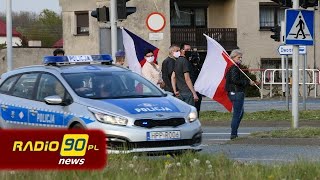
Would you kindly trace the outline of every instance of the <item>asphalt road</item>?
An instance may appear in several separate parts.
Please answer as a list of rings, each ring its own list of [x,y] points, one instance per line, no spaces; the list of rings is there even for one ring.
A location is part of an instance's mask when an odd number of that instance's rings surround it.
[[[204,132],[203,135],[203,144],[202,142],[203,149],[200,153],[219,154],[224,154],[231,158],[231,159],[238,160],[242,162],[248,162],[271,163],[285,163],[295,161],[299,159],[310,161],[320,161],[320,146],[312,146],[290,145],[283,145],[257,144],[232,144],[228,143],[230,135],[230,128],[226,127],[203,127]],[[276,129],[280,128],[268,127],[239,127],[239,136],[242,137],[248,136],[251,133],[257,131],[267,131]]]
[[[245,101],[244,108],[246,112],[266,111],[274,109],[279,110],[287,110],[287,106],[286,99],[281,97],[282,98],[268,99],[250,98],[246,98]],[[201,104],[201,111],[210,111],[227,112],[224,107],[215,101],[211,100],[208,98],[204,98]],[[311,98],[307,98],[306,103],[307,110],[320,110],[320,99],[318,98],[313,98],[309,97]],[[303,103],[302,99],[299,99],[299,109],[303,109]],[[289,108],[291,111],[291,99],[289,99]]]

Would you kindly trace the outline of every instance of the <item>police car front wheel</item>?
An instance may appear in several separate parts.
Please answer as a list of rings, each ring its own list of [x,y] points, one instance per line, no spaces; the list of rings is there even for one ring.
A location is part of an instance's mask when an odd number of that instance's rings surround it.
[[[78,123],[74,124],[74,125],[69,128],[71,129],[84,129],[84,127],[79,123]]]

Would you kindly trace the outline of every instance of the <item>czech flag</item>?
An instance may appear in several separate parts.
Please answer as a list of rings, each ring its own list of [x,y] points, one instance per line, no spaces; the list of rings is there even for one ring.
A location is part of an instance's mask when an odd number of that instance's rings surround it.
[[[159,50],[158,48],[152,45],[138,36],[128,30],[124,28],[122,28],[123,43],[125,51],[126,57],[126,59],[128,63],[129,69],[130,69],[134,72],[141,74],[141,69],[145,63],[146,61],[144,58],[144,52],[148,49],[152,50],[154,54],[155,59],[154,60],[155,63],[157,63],[157,58]]]

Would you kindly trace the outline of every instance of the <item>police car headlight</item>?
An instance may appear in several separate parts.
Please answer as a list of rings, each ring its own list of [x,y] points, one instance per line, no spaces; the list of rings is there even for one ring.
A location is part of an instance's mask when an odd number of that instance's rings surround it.
[[[100,122],[108,124],[117,125],[126,126],[128,122],[128,120],[127,118],[116,115],[111,114],[107,114],[96,109],[92,108],[89,107],[88,109],[93,113],[96,119]]]
[[[95,116],[98,121],[109,124],[118,125],[126,126],[128,121],[127,119],[122,117],[109,115],[105,114],[98,113],[94,113]]]
[[[198,118],[198,114],[196,109],[194,108],[193,107],[190,113],[189,112],[188,118],[189,122],[193,122],[197,120]]]

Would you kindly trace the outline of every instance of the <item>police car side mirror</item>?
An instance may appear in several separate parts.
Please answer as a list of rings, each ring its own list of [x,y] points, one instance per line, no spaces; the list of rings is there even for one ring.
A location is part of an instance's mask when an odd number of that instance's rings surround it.
[[[50,105],[58,105],[62,104],[63,101],[61,97],[57,95],[52,95],[54,96],[49,96],[44,98],[45,102]]]

